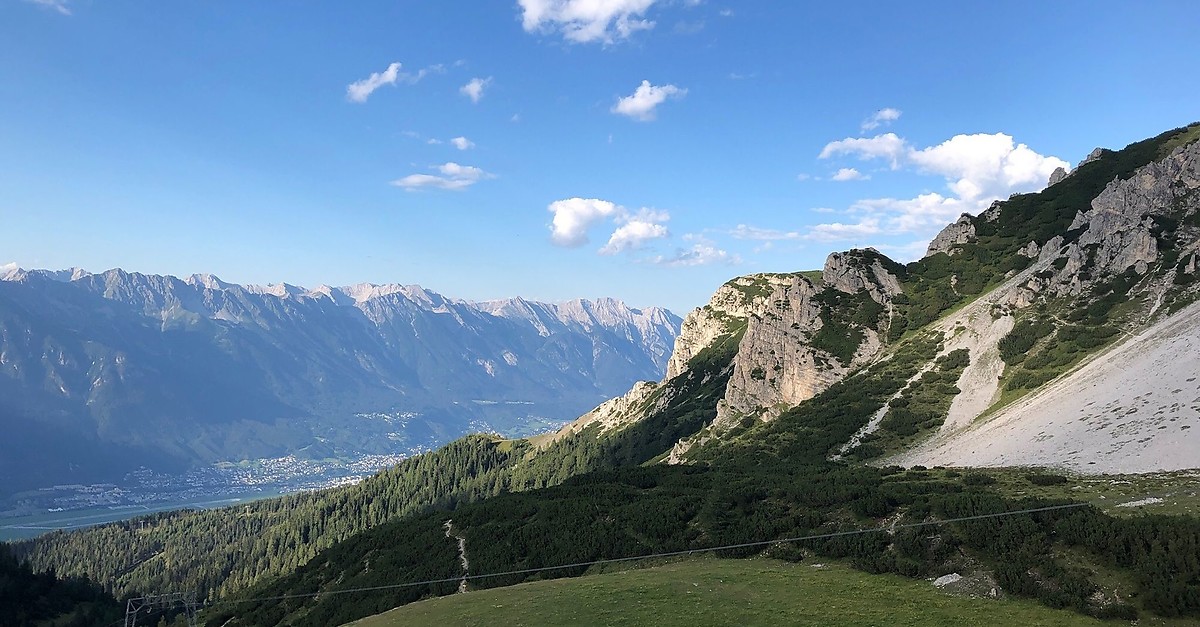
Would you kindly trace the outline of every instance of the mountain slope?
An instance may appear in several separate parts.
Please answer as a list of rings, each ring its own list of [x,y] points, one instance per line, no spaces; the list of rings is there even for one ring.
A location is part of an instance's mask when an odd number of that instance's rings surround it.
[[[811,273],[756,275],[734,279],[684,322],[664,382],[639,384],[550,437],[462,449],[462,455],[443,455],[444,469],[479,482],[474,488],[440,480],[413,502],[414,518],[381,510],[362,532],[299,538],[311,561],[271,571],[288,574],[274,580],[259,576],[242,598],[303,594],[461,575],[456,544],[445,535],[446,520],[467,543],[472,567],[488,572],[1005,511],[1046,503],[1004,499],[987,489],[987,477],[863,466],[860,461],[881,464],[946,429],[960,429],[1071,371],[1104,348],[1196,298],[1197,197],[1191,184],[1200,126],[1191,126],[1114,151],[1103,151],[1042,192],[1014,197],[948,228],[926,258],[903,267],[870,250],[831,255],[819,280]],[[966,567],[993,577],[1002,590],[1100,616],[1130,616],[1146,610],[1163,615],[1200,615],[1200,530],[1192,519],[1164,516],[1122,522],[1087,508],[945,527],[938,534],[899,534],[770,549],[769,554],[796,561],[814,553],[849,558],[864,570],[929,577]],[[325,624],[456,589],[434,585],[394,592],[288,600],[239,615],[237,624]],[[42,564],[62,563],[65,547],[97,547],[94,536],[66,534],[27,546]],[[164,579],[190,581],[193,573],[162,571]],[[327,512],[313,515],[316,525],[337,518]],[[524,579],[513,575],[487,585],[508,585]],[[1115,588],[1104,581],[1132,582]]]
[[[141,465],[168,470],[197,463],[284,455],[316,443],[325,452],[349,454],[407,451],[443,442],[473,429],[519,432],[526,422],[567,419],[626,389],[633,381],[660,377],[680,321],[664,309],[635,310],[611,299],[551,305],[521,302],[543,313],[533,320],[507,306],[453,300],[416,286],[372,285],[306,290],[292,286],[237,286],[203,274],[181,279],[111,270],[102,274],[8,269],[0,282],[0,418],[13,435],[0,445],[7,490],[73,480],[113,478]],[[69,459],[52,454],[60,440],[72,454]]]
[[[1200,463],[1200,383],[1200,302],[1159,322],[1076,370],[996,412],[983,422],[949,430],[886,462],[906,465],[995,466],[1025,465],[1059,467],[1082,473],[1133,473],[1196,468]]]

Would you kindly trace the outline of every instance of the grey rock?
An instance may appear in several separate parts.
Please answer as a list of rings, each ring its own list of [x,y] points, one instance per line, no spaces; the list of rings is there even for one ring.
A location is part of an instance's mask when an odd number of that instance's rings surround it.
[[[848,293],[854,293],[865,289],[875,302],[884,303],[897,294],[903,293],[899,279],[885,268],[882,262],[886,258],[872,248],[831,253],[827,258],[822,273],[822,279],[825,284],[835,289]]]
[[[976,231],[972,217],[968,214],[962,214],[956,222],[948,225],[934,237],[927,248],[926,257],[942,252],[953,255],[956,251],[955,246],[975,241]]]

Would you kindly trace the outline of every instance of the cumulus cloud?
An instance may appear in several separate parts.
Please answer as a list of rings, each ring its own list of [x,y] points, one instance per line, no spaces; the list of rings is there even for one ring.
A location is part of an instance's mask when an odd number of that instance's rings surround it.
[[[468,150],[475,147],[475,143],[463,136],[451,138],[450,142],[454,147],[460,150]]]
[[[670,234],[664,225],[645,220],[635,218],[621,225],[613,232],[605,246],[599,250],[599,254],[611,255],[640,248],[646,241],[665,238]]]
[[[492,77],[484,78],[475,77],[459,89],[460,93],[470,98],[473,103],[478,103],[484,95],[484,91],[492,82]]]
[[[1062,159],[1040,155],[1024,144],[1015,144],[1011,136],[1002,133],[988,134],[958,135],[938,145],[910,152],[909,159],[922,171],[943,176],[951,180],[949,188],[963,200],[973,200],[986,197],[1001,197],[1017,190],[1029,190],[1043,186],[1056,168],[1070,169],[1070,165]]]
[[[482,180],[496,177],[477,167],[457,164],[451,161],[435,167],[438,174],[417,173],[409,175],[391,182],[395,186],[401,187],[409,191],[427,188],[450,190],[463,190]]]
[[[882,125],[886,125],[900,118],[902,112],[894,108],[885,108],[876,112],[861,123],[861,131],[865,132],[871,130],[875,129]]]
[[[869,179],[869,176],[863,174],[854,168],[840,168],[836,173],[831,176],[831,180],[841,182],[848,181]]]
[[[899,168],[901,162],[910,149],[909,144],[894,133],[887,133],[870,138],[848,138],[828,143],[819,154],[819,158],[826,159],[845,154],[857,156],[864,160],[879,158],[887,159],[893,169]]]
[[[68,16],[72,15],[72,11],[68,5],[68,0],[27,0],[25,1],[56,12],[62,15]]]
[[[402,63],[393,61],[383,72],[376,72],[364,79],[352,83],[346,87],[346,96],[349,101],[359,103],[365,103],[371,94],[384,85],[395,85],[399,82],[414,84],[432,72],[439,72],[444,71],[443,65],[435,65],[420,69],[415,73],[402,72]]]
[[[651,121],[656,117],[655,109],[669,98],[679,99],[685,96],[688,91],[671,84],[660,86],[654,86],[647,80],[643,80],[641,84],[632,95],[622,98],[611,108],[611,112],[622,115],[641,121]]]
[[[553,202],[547,208],[553,215],[551,226],[551,240],[558,245],[568,247],[580,247],[588,241],[587,233],[596,224],[611,216],[614,216],[625,209],[609,201],[598,199],[587,199],[576,197]]]
[[[522,26],[526,32],[544,32],[559,33],[564,39],[573,43],[590,43],[597,42],[608,44],[628,38],[635,32],[652,28],[655,23],[644,18],[645,13],[659,0],[517,0],[522,12]]]
[[[741,263],[741,257],[719,248],[712,242],[701,236],[690,234],[683,237],[693,243],[689,247],[679,248],[670,256],[659,255],[650,260],[654,264],[672,267],[688,267],[721,263],[732,265]]]
[[[588,233],[599,225],[607,222],[615,227],[607,242],[598,252],[607,256],[639,249],[648,241],[669,237],[669,232],[665,224],[670,218],[667,212],[644,208],[635,212],[607,200],[580,198],[576,197],[552,202],[547,209],[554,215],[550,224],[551,240],[556,245],[567,247],[578,247],[588,243]]]
[[[909,234],[928,237],[963,213],[977,214],[994,201],[1016,193],[1036,191],[1044,187],[1055,168],[1069,168],[1069,164],[1056,157],[1042,155],[1004,133],[986,134],[961,134],[934,146],[918,148],[891,132],[870,138],[848,138],[828,143],[819,155],[823,160],[845,154],[866,161],[879,159],[888,161],[893,169],[905,169],[944,178],[949,194],[926,192],[912,198],[881,198],[858,200],[844,212],[858,220],[850,223],[834,222],[813,227],[806,236],[815,239],[853,239],[866,236]]]

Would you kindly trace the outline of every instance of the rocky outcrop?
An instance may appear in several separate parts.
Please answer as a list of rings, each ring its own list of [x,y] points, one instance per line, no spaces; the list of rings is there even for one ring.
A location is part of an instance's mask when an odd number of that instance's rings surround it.
[[[667,366],[666,379],[671,379],[687,370],[687,363],[694,357],[717,340],[729,336],[742,326],[749,317],[766,309],[770,298],[776,286],[790,283],[792,275],[776,274],[758,274],[735,278],[722,285],[711,298],[708,304],[689,313],[683,321]]]
[[[627,394],[606,401],[591,411],[565,426],[550,436],[537,442],[543,448],[554,442],[582,431],[590,426],[597,425],[601,433],[619,429],[637,421],[654,409],[662,408],[670,399],[670,388],[661,383],[643,381],[635,383]],[[663,394],[657,394],[661,388]]]
[[[769,308],[751,317],[739,346],[724,401],[718,408],[717,424],[728,422],[735,417],[750,415],[763,418],[774,417],[781,410],[808,399],[844,376],[846,368],[826,354],[813,348],[808,340],[822,325],[820,305],[813,299],[820,291],[803,276],[793,276],[788,283],[776,283],[769,299]]]
[[[903,292],[899,278],[884,265],[885,260],[890,266],[895,264],[872,248],[856,249],[842,253],[832,253],[827,257],[822,274],[823,282],[833,288],[846,293],[855,293],[861,290],[866,290],[873,300],[879,303],[887,302],[892,297]]]
[[[1114,179],[1090,203],[1089,208],[1078,211],[1069,227],[1068,236],[1074,234],[1074,241],[1060,235],[1041,245],[1031,241],[1018,252],[1042,265],[1053,262],[1052,266],[1030,278],[1027,283],[1010,294],[1008,304],[1022,309],[1041,298],[1060,296],[1080,296],[1100,280],[1130,271],[1144,276],[1153,265],[1160,262],[1163,245],[1176,248],[1182,260],[1197,248],[1200,230],[1184,224],[1194,221],[1200,209],[1200,141],[1175,149],[1165,158],[1141,167],[1126,179]],[[1160,293],[1166,290],[1166,285],[1152,288]]]
[[[954,247],[958,245],[973,242],[977,233],[970,214],[962,214],[957,221],[947,226],[933,238],[927,249],[926,257],[942,252],[952,255],[957,252]]]
[[[1052,186],[1068,177],[1068,171],[1062,167],[1058,167],[1050,175],[1047,186]]]
[[[1075,167],[1077,169],[1082,166],[1098,159],[1107,151],[1101,147],[1096,147]]]

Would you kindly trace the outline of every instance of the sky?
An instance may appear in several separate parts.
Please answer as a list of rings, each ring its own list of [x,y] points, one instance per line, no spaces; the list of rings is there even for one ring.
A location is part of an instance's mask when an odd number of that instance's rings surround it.
[[[818,269],[830,252],[869,245],[902,262],[920,258],[930,237],[963,212],[977,213],[997,198],[1040,189],[1056,166],[1070,168],[1098,146],[1115,148],[1200,119],[1200,9],[1193,1],[809,2],[685,0],[279,1],[0,0],[0,260],[29,268],[113,268],[156,274],[212,273],[230,282],[297,284],[415,283],[452,297],[478,300],[516,296],[549,301],[609,296],[639,307],[664,305],[681,314],[705,303],[720,283],[740,274]]]

